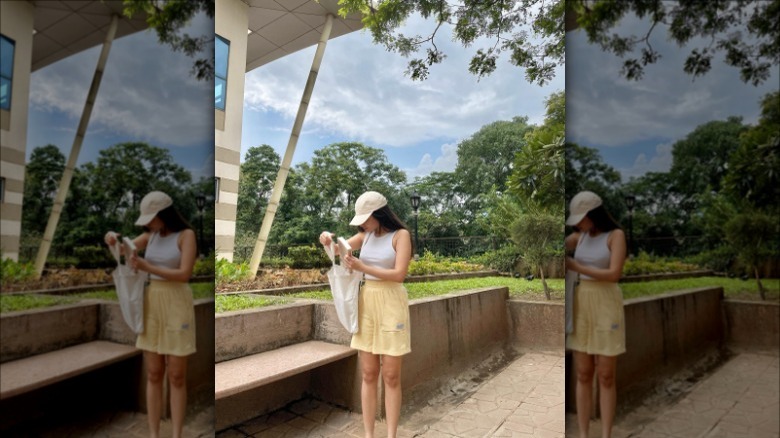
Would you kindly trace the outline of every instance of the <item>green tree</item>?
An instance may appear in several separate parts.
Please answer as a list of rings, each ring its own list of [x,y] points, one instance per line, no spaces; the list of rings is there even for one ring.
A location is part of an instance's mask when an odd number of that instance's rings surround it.
[[[776,215],[780,210],[780,92],[774,92],[766,95],[762,100],[761,105],[762,111],[757,125],[750,127],[742,133],[737,150],[728,158],[728,171],[723,179],[723,186],[725,193],[734,198],[746,200],[757,208],[774,210]]]
[[[30,159],[25,167],[24,197],[22,219],[22,229],[24,233],[42,234],[46,226],[46,222],[65,166],[65,157],[56,146],[50,144],[45,146],[35,148],[31,153]]]
[[[758,211],[743,211],[728,220],[724,226],[726,240],[735,249],[738,259],[746,269],[754,274],[757,282],[761,299],[765,301],[765,290],[760,280],[759,267],[764,261],[773,256],[777,257],[778,233],[777,217]]]
[[[563,92],[554,93],[546,100],[547,112],[544,124],[535,128],[526,134],[526,146],[516,154],[512,173],[509,178],[509,188],[519,199],[535,203],[540,207],[550,212],[555,212],[562,215],[564,211],[565,169],[565,96]]]
[[[550,292],[546,282],[544,270],[546,265],[556,257],[556,251],[562,248],[564,237],[564,227],[560,215],[540,212],[520,215],[512,224],[511,236],[513,241],[519,248],[525,263],[540,274],[540,278],[543,284],[546,299],[551,300]]]
[[[157,33],[159,42],[168,45],[176,52],[181,52],[190,57],[194,57],[208,53],[205,57],[197,58],[191,72],[200,80],[208,81],[214,78],[214,57],[213,46],[214,36],[212,32],[198,37],[194,37],[181,31],[197,13],[203,12],[210,18],[214,19],[214,0],[123,0],[124,8],[124,13],[128,18],[140,13],[145,14],[147,23]]]
[[[420,225],[419,234],[423,237],[454,237],[459,236],[465,222],[465,218],[462,214],[461,203],[462,198],[458,190],[458,175],[453,172],[434,172],[429,175],[415,180],[414,189],[421,198],[421,204],[418,221]]]
[[[738,148],[740,136],[746,129],[740,117],[730,117],[724,121],[712,121],[698,126],[683,139],[676,142],[672,148],[673,163],[669,172],[674,183],[672,194],[679,196],[677,208],[684,212],[693,212],[699,208],[698,197],[705,192],[720,192],[721,182],[727,171],[729,156]]]
[[[372,0],[340,0],[340,12],[342,16],[355,12],[362,13],[364,27],[369,29],[376,44],[381,44],[388,50],[408,57],[425,48],[425,57],[412,59],[408,65],[407,73],[413,80],[423,80],[428,77],[429,67],[442,62],[447,56],[436,44],[438,33],[445,24],[453,26],[453,38],[468,48],[482,38],[487,39],[486,47],[478,47],[469,65],[469,71],[479,77],[489,75],[496,69],[499,55],[504,52],[509,53],[510,63],[524,69],[527,81],[543,85],[554,78],[556,68],[565,62],[564,1],[524,0],[505,0],[488,2],[468,1],[453,2],[442,0],[387,0],[376,2]],[[419,14],[425,19],[433,22],[430,34],[410,36],[399,33],[398,28],[413,14]]]
[[[653,32],[659,28],[667,28],[667,37],[682,47],[692,45],[695,39],[703,41],[692,48],[683,67],[684,72],[698,78],[711,70],[714,55],[723,52],[725,64],[739,69],[743,82],[758,85],[769,79],[772,67],[780,64],[780,45],[778,31],[780,27],[780,0],[767,0],[758,2],[742,0],[683,1],[673,2],[662,0],[624,1],[599,0],[570,0],[566,3],[578,26],[586,32],[589,42],[600,45],[603,50],[624,59],[621,74],[628,79],[639,80],[644,76],[644,67],[657,62],[663,56],[649,43]],[[648,23],[635,34],[627,35],[614,32],[622,18],[632,13]]]
[[[260,145],[262,146],[249,147],[240,168],[236,228],[236,234],[257,234],[263,219],[263,213],[271,194],[281,161],[280,157],[270,145]]]
[[[463,198],[462,205],[464,218],[469,234],[480,234],[479,218],[484,215],[488,198],[497,192],[506,192],[516,154],[526,146],[526,135],[534,129],[534,125],[528,125],[526,117],[515,117],[510,121],[497,121],[484,126],[469,138],[459,142],[457,151],[458,163],[454,172],[460,180],[458,186]]]

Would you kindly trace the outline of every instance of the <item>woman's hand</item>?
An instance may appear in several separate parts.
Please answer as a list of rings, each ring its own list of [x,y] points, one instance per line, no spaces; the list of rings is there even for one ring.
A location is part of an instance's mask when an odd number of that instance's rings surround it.
[[[359,259],[350,254],[348,254],[343,257],[343,261],[344,265],[347,269],[355,271],[364,272],[365,266],[363,262]]]
[[[142,270],[141,271],[149,272],[149,262],[144,259],[146,258],[138,257],[137,253],[133,253],[129,258],[130,266],[134,271]]]
[[[121,235],[113,231],[109,231],[105,234],[104,238],[104,242],[109,246],[112,246],[116,244],[117,241]]]
[[[320,243],[324,246],[329,246],[333,241],[333,234],[329,232],[325,231],[323,231],[320,236],[319,239]]]

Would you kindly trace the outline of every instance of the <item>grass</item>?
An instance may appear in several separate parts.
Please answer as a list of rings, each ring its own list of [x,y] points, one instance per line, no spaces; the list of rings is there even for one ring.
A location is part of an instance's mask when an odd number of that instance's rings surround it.
[[[705,287],[723,287],[725,298],[732,299],[760,300],[757,283],[754,279],[744,281],[740,279],[720,277],[698,277],[692,278],[662,280],[647,282],[626,283],[620,285],[624,298],[632,298],[657,295],[673,291]],[[762,283],[766,291],[767,301],[780,301],[780,279],[763,279]]]
[[[26,294],[4,295],[0,295],[0,313],[12,312],[59,305],[75,303],[84,300],[96,300],[119,301],[114,288],[105,290],[86,292],[59,296],[53,295]],[[190,285],[192,289],[194,299],[209,298],[214,298],[214,283],[193,283]]]
[[[405,284],[410,300],[414,299],[444,295],[455,292],[488,287],[509,287],[510,298],[517,298],[542,301],[546,299],[541,281],[537,279],[530,281],[506,277],[483,277],[468,279],[446,280],[430,282],[409,283]],[[295,298],[300,298],[324,300],[333,300],[329,288],[324,290],[301,292],[284,296]],[[553,301],[562,301],[564,296],[564,279],[547,279]]]
[[[248,295],[239,294],[235,295],[219,295],[215,297],[215,313],[219,313],[240,310],[263,307],[288,303],[290,300],[285,298],[253,295]]]
[[[14,312],[19,311],[74,303],[79,301],[79,299],[67,296],[37,295],[21,295],[0,295],[0,313]]]

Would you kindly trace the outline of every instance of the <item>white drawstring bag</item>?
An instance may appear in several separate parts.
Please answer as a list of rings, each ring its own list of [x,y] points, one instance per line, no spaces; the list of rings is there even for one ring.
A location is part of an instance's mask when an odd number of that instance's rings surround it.
[[[148,273],[143,271],[134,271],[130,266],[121,263],[120,254],[120,242],[118,238],[116,244],[110,247],[112,253],[117,262],[117,267],[112,273],[117,295],[119,299],[120,306],[124,320],[134,333],[139,334],[143,333],[144,329],[144,288],[148,277]],[[132,246],[132,241],[125,237],[126,251]],[[125,256],[126,262],[128,255]]]
[[[327,273],[328,278],[337,314],[340,322],[349,333],[357,333],[358,329],[358,300],[360,285],[362,278],[362,273],[349,270],[341,265],[337,265],[335,261],[335,245],[332,241],[330,246],[325,246],[325,250],[332,263],[332,267]]]

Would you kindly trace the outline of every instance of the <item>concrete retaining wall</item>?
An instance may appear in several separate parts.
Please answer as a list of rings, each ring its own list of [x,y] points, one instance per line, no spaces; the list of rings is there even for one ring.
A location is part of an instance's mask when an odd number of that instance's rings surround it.
[[[97,339],[99,315],[99,305],[95,303],[88,304],[78,304],[41,309],[35,309],[7,314],[0,316],[0,363],[44,353]]]
[[[563,303],[514,300],[508,300],[507,305],[509,314],[510,332],[510,339],[516,349],[523,350],[530,350],[553,351],[557,354],[565,348],[565,307]]]
[[[39,354],[94,340],[105,340],[128,345],[135,345],[136,336],[125,323],[118,303],[107,301],[92,301],[78,304],[45,308],[7,314],[0,317],[0,362],[9,361]],[[214,299],[200,299],[195,301],[197,352],[189,357],[187,381],[190,405],[214,399]],[[145,379],[142,368],[132,372],[142,377],[138,385],[136,400],[127,406],[145,412]],[[127,375],[116,375],[115,379],[128,379]],[[135,366],[143,367],[142,361],[134,361]]]
[[[507,304],[508,288],[494,288],[477,290],[412,301],[410,305],[410,322],[412,333],[412,353],[404,357],[402,380],[405,402],[413,404],[415,399],[424,399],[439,388],[441,382],[478,364],[506,346],[509,334]],[[312,339],[349,346],[352,337],[339,323],[333,304],[324,302],[296,304],[221,314],[216,316],[216,362],[272,349]],[[225,428],[248,415],[255,416],[274,410],[301,396],[301,382],[308,382],[308,392],[355,411],[361,411],[359,365],[355,357],[280,382],[274,386],[273,397],[265,389],[227,399],[217,405],[217,430]],[[378,402],[379,411],[383,410],[382,393],[380,389]],[[247,408],[245,414],[239,414],[243,407]],[[335,372],[341,377],[333,379]]]
[[[728,346],[736,350],[771,351],[777,352],[780,347],[780,304],[750,301],[725,300],[724,305]]]
[[[718,287],[681,291],[663,295],[627,300],[625,304],[626,338],[626,353],[618,357],[616,381],[619,403],[623,407],[632,406],[643,399],[664,379],[684,369],[691,369],[713,355],[718,356],[725,344],[722,311],[723,289]],[[574,411],[574,392],[576,380],[573,364],[567,360],[567,409]]]

